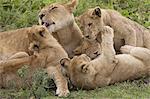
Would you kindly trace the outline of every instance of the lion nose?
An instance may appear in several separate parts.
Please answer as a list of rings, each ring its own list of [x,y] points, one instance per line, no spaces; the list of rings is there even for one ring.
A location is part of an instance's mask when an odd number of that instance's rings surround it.
[[[51,25],[47,22],[46,21],[43,25],[47,27]]]
[[[90,36],[88,35],[84,36],[87,38],[90,38]]]
[[[55,22],[47,23],[49,22],[42,22],[42,25],[46,26],[47,27],[48,27],[55,24]]]

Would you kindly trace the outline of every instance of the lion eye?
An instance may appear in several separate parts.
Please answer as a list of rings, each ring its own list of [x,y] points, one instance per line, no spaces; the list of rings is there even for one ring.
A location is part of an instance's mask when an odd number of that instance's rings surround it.
[[[35,33],[32,33],[33,36],[36,36]]]
[[[51,10],[58,8],[59,7],[53,7]]]
[[[82,66],[81,64],[81,69],[84,69],[84,66],[87,64],[83,64]]]
[[[41,30],[39,33],[40,36],[44,37],[43,32]]]
[[[88,26],[90,27],[92,24],[93,23],[89,23]]]
[[[34,47],[35,48],[39,49],[39,46],[35,44]]]

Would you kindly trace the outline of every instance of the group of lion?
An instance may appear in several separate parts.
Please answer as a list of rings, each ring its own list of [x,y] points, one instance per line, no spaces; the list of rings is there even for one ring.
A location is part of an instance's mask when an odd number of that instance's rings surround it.
[[[28,64],[30,74],[28,78],[30,80],[32,77],[32,75],[36,69],[41,68],[45,69],[50,77],[54,80],[57,88],[56,93],[59,96],[66,96],[69,94],[67,77],[75,87],[79,88],[88,89],[92,89],[127,80],[132,80],[144,76],[149,76],[150,72],[150,34],[149,30],[135,22],[128,19],[124,17],[116,11],[107,9],[102,9],[98,7],[90,9],[85,12],[80,16],[75,19],[73,13],[77,6],[79,0],[71,0],[71,2],[66,4],[61,4],[57,3],[49,5],[45,7],[40,11],[39,16],[39,25],[34,25],[31,27],[8,31],[0,33],[0,88],[10,88],[12,85],[12,81],[16,82],[13,86],[18,88],[22,87],[24,84],[21,78],[17,74],[17,70],[23,66]],[[78,28],[76,21],[80,23]]]

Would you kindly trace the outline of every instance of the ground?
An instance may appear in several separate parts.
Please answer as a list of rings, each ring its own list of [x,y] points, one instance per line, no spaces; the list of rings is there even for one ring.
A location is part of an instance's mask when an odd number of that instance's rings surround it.
[[[126,99],[132,99],[130,98],[137,99],[139,98],[142,99],[150,98],[150,86],[146,85],[142,83],[139,83],[139,80],[137,84],[137,82],[126,82],[120,83],[113,85],[101,88],[95,89],[96,90],[87,91],[83,90],[71,91],[71,95],[68,97],[64,99],[97,99],[104,98],[113,99],[111,98],[115,99],[117,98]],[[9,94],[4,94],[5,92],[9,92],[7,91],[0,91],[0,95],[3,94],[6,98],[4,99],[8,99],[8,96],[8,95],[12,97],[16,97],[14,98],[17,99],[17,95],[19,97],[20,95],[25,96],[25,94],[26,92],[23,93],[22,91],[16,93],[15,91],[11,90]],[[42,99],[56,99],[59,97],[53,96],[54,95],[49,93],[49,95],[45,97],[40,98]]]
[[[58,2],[62,2],[64,3],[70,0],[0,0],[0,31],[9,30],[24,27],[31,26],[34,24],[38,24],[38,13],[41,8],[46,5],[50,3]],[[143,25],[148,28],[150,25],[150,7],[149,9],[150,4],[150,0],[98,0],[79,0],[79,5],[74,13],[76,17],[77,16],[87,9],[92,7],[99,6],[103,8],[109,8],[114,9],[120,12],[125,16]],[[71,90],[71,95],[67,98],[70,99],[89,99],[110,98],[138,98],[142,99],[146,98],[150,98],[150,85],[144,83],[140,80],[136,81],[119,83],[117,84],[89,91],[82,90],[72,91]],[[57,97],[53,95],[54,91],[47,91],[43,88],[44,84],[43,84],[39,86],[40,82],[38,81],[42,81],[46,82],[45,80],[48,77],[44,77],[44,80],[43,80],[39,79],[41,78],[46,74],[40,73],[38,71],[38,75],[36,75],[36,80],[32,83],[34,83],[34,86],[30,86],[26,89],[20,89],[19,91],[15,90],[4,90],[0,89],[0,99],[27,99],[34,94],[43,99],[53,99],[57,98]],[[22,78],[24,74],[27,74],[23,71],[19,71],[21,75]]]

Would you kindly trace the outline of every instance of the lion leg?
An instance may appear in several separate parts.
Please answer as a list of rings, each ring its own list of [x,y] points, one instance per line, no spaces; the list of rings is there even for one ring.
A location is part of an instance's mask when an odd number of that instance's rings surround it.
[[[101,56],[100,60],[101,58],[101,63],[106,65],[103,66],[107,66],[106,69],[108,75],[110,75],[113,71],[115,67],[118,62],[118,59],[115,58],[116,53],[115,52],[114,46],[112,45],[114,45],[113,38],[114,36],[113,29],[107,26],[105,26],[103,31],[102,32],[102,44],[101,42],[102,52]]]
[[[101,42],[102,49],[102,53],[103,57],[106,57],[103,59],[108,59],[105,61],[108,61],[108,63],[112,63],[115,59],[115,53],[116,55],[115,50],[113,45],[114,45],[113,39],[114,35],[113,29],[107,26],[105,26],[102,31],[102,44]]]
[[[67,80],[65,78],[62,74],[60,68],[52,66],[50,66],[47,68],[47,72],[50,76],[50,78],[51,76],[53,80],[54,79],[57,89],[56,91],[56,95],[61,96],[59,97],[63,96],[67,96],[69,93]]]
[[[128,45],[124,45],[126,46],[121,47],[121,51],[125,54],[129,54],[145,62],[149,62],[150,64],[149,60],[150,62],[150,50],[146,48],[139,47],[135,47]]]
[[[136,47],[128,45],[125,45],[121,47],[120,50],[122,54],[130,54],[131,49],[134,49]]]
[[[150,31],[149,30],[145,30],[144,35],[144,47],[146,47],[146,48],[150,49]]]
[[[35,59],[35,56],[34,56],[29,56],[27,57],[15,59],[4,60],[0,61],[0,73],[1,73],[5,72],[10,71],[21,68],[23,65],[30,65],[30,64],[34,57]]]
[[[15,59],[19,58],[28,57],[29,55],[25,52],[19,52],[15,54],[8,58],[9,59]]]

